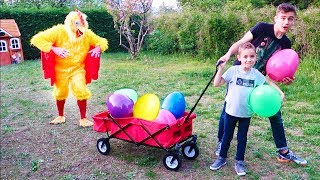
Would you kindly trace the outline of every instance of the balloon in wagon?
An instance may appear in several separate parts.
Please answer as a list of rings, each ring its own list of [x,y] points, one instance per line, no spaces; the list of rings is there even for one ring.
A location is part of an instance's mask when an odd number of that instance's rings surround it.
[[[132,101],[133,99],[134,104],[137,100],[138,99],[138,95],[136,91],[132,89],[128,88],[123,88],[125,89],[120,89],[114,92],[114,93],[119,94],[125,95],[131,99]]]
[[[178,119],[183,116],[184,113],[186,109],[186,102],[184,96],[181,92],[173,92],[169,94],[164,100],[161,107],[163,109],[165,109],[169,111],[174,115],[176,119]]]
[[[129,117],[132,116],[133,109],[134,103],[130,98],[126,96],[121,94],[112,93],[108,95],[106,103],[107,108],[109,111],[112,117],[117,118]]]
[[[160,124],[166,124],[171,125],[176,123],[177,121],[175,117],[170,111],[163,109],[162,108],[159,112],[159,113],[155,121],[156,122]]]
[[[154,94],[148,93],[140,97],[139,97],[137,101],[134,105],[133,109],[133,113],[134,117],[146,120],[151,121],[155,120],[158,115],[160,108],[160,100],[158,96]]]

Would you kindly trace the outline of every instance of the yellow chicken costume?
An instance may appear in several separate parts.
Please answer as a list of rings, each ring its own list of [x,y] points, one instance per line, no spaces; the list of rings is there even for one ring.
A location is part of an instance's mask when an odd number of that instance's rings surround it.
[[[59,24],[37,34],[32,37],[31,44],[35,46],[45,54],[52,57],[48,59],[42,59],[43,63],[43,68],[45,72],[45,77],[49,68],[46,64],[52,64],[52,72],[49,78],[51,78],[51,82],[54,86],[53,95],[56,101],[59,116],[49,123],[52,124],[59,124],[65,122],[64,111],[64,107],[65,101],[68,95],[70,85],[72,92],[76,98],[81,117],[79,122],[81,127],[88,127],[94,124],[86,118],[87,100],[92,95],[86,85],[86,84],[91,82],[91,79],[88,80],[86,76],[89,73],[86,65],[92,62],[85,62],[91,59],[85,57],[90,56],[94,58],[100,58],[100,53],[108,49],[108,41],[105,39],[98,36],[89,29],[85,14],[77,10],[71,12],[67,15],[63,24]]]

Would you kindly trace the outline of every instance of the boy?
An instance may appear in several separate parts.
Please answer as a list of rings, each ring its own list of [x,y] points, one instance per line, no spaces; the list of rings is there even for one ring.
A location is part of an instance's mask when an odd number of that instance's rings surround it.
[[[220,58],[221,61],[228,62],[231,56],[236,53],[237,50],[240,45],[246,42],[250,42],[256,47],[257,51],[257,63],[253,66],[257,69],[263,74],[266,75],[265,69],[267,61],[271,56],[275,52],[282,49],[286,49],[291,48],[291,42],[286,35],[285,35],[288,31],[294,24],[296,15],[296,11],[294,6],[287,3],[283,3],[278,6],[274,20],[274,24],[262,23],[258,23],[245,34],[240,40],[233,44],[225,55]],[[289,162],[293,161],[298,164],[302,165],[306,165],[307,161],[297,156],[288,148],[283,125],[283,121],[281,117],[281,113],[280,110],[277,114],[269,118],[272,130],[274,141],[276,145],[278,152],[277,158],[279,162]],[[223,134],[223,129],[225,111],[225,107],[224,107],[221,114],[219,123],[218,140],[216,152],[216,155],[219,155],[221,145],[221,141]],[[284,84],[288,84],[292,83],[294,79],[284,78],[282,82]],[[235,61],[235,64],[239,63],[239,61]]]
[[[256,86],[264,84],[266,80],[265,76],[256,69],[252,68],[256,62],[256,56],[255,47],[251,43],[247,42],[239,46],[237,58],[241,63],[240,65],[230,67],[222,76],[222,72],[226,62],[219,65],[217,73],[214,79],[214,86],[217,87],[225,83],[228,83],[228,92],[225,99],[226,104],[224,124],[224,132],[221,144],[221,150],[218,158],[210,167],[211,170],[217,170],[226,164],[227,152],[230,146],[230,143],[233,137],[235,127],[238,122],[238,126],[237,141],[238,139],[235,168],[238,175],[242,176],[246,174],[244,158],[247,140],[247,134],[252,113],[247,104],[247,99],[251,92]],[[273,83],[268,81],[270,85],[276,88],[279,92],[282,98],[284,98],[284,93]]]

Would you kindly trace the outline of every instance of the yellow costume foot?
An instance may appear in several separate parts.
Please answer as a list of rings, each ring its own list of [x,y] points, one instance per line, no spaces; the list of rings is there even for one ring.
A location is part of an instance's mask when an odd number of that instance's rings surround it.
[[[58,116],[58,117],[54,119],[54,120],[49,123],[55,125],[58,124],[65,123],[65,117],[63,116]]]
[[[88,127],[93,126],[93,122],[90,121],[85,118],[81,119],[79,121],[81,127]]]

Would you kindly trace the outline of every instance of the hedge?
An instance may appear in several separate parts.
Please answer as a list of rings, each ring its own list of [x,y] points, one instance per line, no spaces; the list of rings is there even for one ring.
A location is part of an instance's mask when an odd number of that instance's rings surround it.
[[[30,45],[30,41],[31,37],[40,31],[47,29],[57,24],[63,24],[64,20],[66,16],[70,11],[69,9],[30,9],[0,9],[0,19],[14,19],[18,25],[21,35],[22,45],[24,52],[25,59],[34,59],[39,58],[39,50],[36,48]],[[119,35],[116,31],[113,26],[113,22],[112,17],[106,10],[102,9],[95,9],[91,10],[80,10],[88,16],[89,28],[98,35],[105,38],[109,40],[109,52],[115,52],[125,50],[119,46]]]

